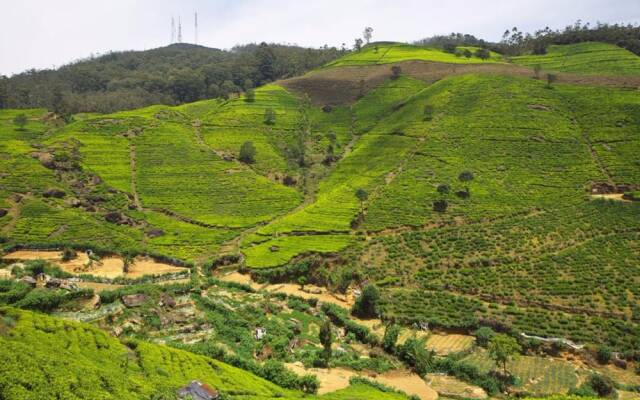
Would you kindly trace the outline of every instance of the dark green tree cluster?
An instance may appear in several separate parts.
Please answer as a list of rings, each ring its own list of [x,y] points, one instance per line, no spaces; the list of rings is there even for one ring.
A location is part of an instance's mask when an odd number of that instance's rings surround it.
[[[60,115],[81,112],[109,112],[142,107],[153,104],[173,105],[202,99],[226,97],[249,91],[256,86],[282,78],[298,75],[335,59],[346,51],[327,47],[314,49],[274,44],[261,43],[238,46],[228,51],[187,44],[177,44],[146,51],[115,52],[78,61],[54,70],[29,70],[8,78],[0,76],[0,108],[27,108],[44,107]],[[252,101],[252,95],[248,92],[247,101]]]

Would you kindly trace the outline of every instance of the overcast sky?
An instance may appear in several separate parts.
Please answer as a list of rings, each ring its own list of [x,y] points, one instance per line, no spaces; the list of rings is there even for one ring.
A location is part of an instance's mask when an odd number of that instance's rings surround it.
[[[236,44],[262,41],[288,43],[317,47],[323,45],[340,46],[343,42],[350,46],[366,25],[374,28],[374,40],[410,41],[437,34],[456,32],[470,33],[489,40],[498,40],[506,29],[514,25],[527,32],[544,27],[561,28],[576,21],[640,23],[640,0],[406,0],[400,1],[362,0],[120,0],[4,0],[0,14],[0,74],[8,75],[32,68],[49,68],[62,65],[76,59],[113,50],[147,49],[168,45],[171,39],[171,17],[181,17],[184,42],[194,42],[194,10],[199,14],[199,44],[211,47],[229,48]]]

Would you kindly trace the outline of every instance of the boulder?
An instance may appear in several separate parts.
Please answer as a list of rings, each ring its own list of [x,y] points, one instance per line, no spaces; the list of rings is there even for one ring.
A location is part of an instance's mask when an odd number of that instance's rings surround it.
[[[1,218],[7,215],[8,214],[8,210],[6,209],[0,209],[0,218]]]
[[[147,296],[143,294],[134,294],[130,295],[126,295],[122,296],[121,300],[125,306],[130,308],[134,307],[138,307],[142,305],[147,299]]]
[[[48,188],[43,192],[43,196],[47,198],[62,198],[65,196],[65,192],[59,189],[55,188]]]
[[[165,232],[161,229],[153,229],[147,232],[147,236],[150,238],[154,238],[162,236],[166,235],[165,234]]]

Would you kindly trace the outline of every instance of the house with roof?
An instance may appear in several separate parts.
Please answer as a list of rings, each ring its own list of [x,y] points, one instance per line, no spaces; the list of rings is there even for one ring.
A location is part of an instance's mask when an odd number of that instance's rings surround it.
[[[219,399],[220,395],[218,391],[208,385],[196,380],[193,380],[187,385],[177,390],[177,394],[180,399],[205,400],[214,400]]]

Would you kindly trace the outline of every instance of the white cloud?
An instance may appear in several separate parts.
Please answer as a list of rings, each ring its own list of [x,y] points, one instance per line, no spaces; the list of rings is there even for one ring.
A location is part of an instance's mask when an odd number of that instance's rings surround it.
[[[4,3],[0,17],[0,74],[10,74],[33,68],[49,68],[94,54],[113,50],[146,49],[168,44],[170,37],[170,20],[172,15],[182,17],[184,41],[193,42],[193,12],[198,9],[200,44],[213,47],[229,48],[236,44],[261,41],[295,43],[307,46],[351,44],[366,25],[374,27],[374,39],[408,41],[432,35],[456,31],[473,34],[496,41],[505,29],[514,26],[529,31],[544,27],[561,28],[579,19],[590,21],[640,23],[640,0],[498,0],[445,2],[441,0],[407,0],[394,2],[378,0],[335,0],[313,1],[281,0],[120,0],[21,0]]]

